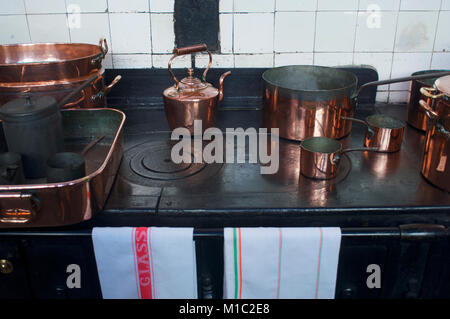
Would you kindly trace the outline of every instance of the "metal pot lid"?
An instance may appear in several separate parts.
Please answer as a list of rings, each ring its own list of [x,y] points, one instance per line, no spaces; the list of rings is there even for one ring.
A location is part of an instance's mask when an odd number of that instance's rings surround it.
[[[446,75],[448,76],[444,76],[437,79],[435,83],[435,87],[442,93],[448,97],[450,97],[450,75]]]
[[[23,98],[16,99],[7,103],[0,107],[0,119],[6,121],[12,121],[16,122],[21,121],[35,120],[41,118],[51,115],[59,111],[56,99],[50,96],[27,96]]]
[[[201,100],[211,99],[218,96],[218,89],[214,87],[209,82],[203,82],[199,79],[193,76],[193,69],[189,68],[188,71],[188,77],[183,78],[179,83],[177,88],[175,85],[165,90],[163,94],[170,98],[178,99],[182,101]]]

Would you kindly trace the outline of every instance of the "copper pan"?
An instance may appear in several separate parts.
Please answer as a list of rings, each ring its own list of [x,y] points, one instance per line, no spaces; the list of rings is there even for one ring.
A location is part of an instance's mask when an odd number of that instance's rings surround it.
[[[352,73],[337,68],[317,66],[294,65],[269,69],[263,73],[263,79],[265,83],[263,113],[263,127],[269,128],[279,128],[279,135],[284,138],[301,141],[314,136],[321,136],[336,139],[341,138],[349,134],[351,130],[351,121],[347,121],[342,117],[353,117],[354,111],[360,92],[367,87],[434,77],[437,74],[428,74],[370,82],[357,88],[357,77]]]
[[[0,83],[8,82],[30,82],[53,81],[83,77],[96,72],[102,67],[102,61],[105,57],[108,51],[108,46],[106,40],[101,38],[98,45],[75,43],[46,43],[28,44],[0,45]]]
[[[301,150],[300,155],[300,170],[301,174],[307,177],[315,179],[323,180],[335,178],[338,172],[339,163],[342,155],[348,152],[359,151],[377,151],[377,148],[351,148],[343,150],[341,142],[327,137],[310,137],[303,141],[300,146]]]
[[[38,82],[0,83],[0,106],[14,99],[22,97],[27,94],[36,95],[51,96],[55,98],[58,102],[69,93],[86,81],[93,74],[73,79],[41,81]],[[82,91],[70,101],[63,106],[63,108],[71,108],[80,107],[84,108],[97,107],[104,107],[107,105],[106,100],[106,95],[121,78],[120,75],[115,78],[110,85],[105,86],[104,79],[104,69],[102,68],[96,72],[98,79],[94,81],[91,85]]]
[[[450,76],[446,76],[436,80],[435,85],[436,94],[432,96],[435,107],[433,108],[425,101],[421,99],[420,104],[428,118],[427,130],[423,155],[421,171],[422,175],[430,182],[438,187],[450,192]],[[426,94],[426,89],[421,91]]]

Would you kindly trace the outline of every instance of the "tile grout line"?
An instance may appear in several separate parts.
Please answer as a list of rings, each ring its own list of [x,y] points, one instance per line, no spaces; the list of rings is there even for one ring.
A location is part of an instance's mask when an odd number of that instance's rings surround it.
[[[396,24],[394,37],[394,41],[392,51],[392,59],[389,77],[389,79],[392,79],[392,74],[394,66],[395,49],[397,40],[398,24],[399,26],[400,15],[401,1],[399,1],[399,5],[396,17]],[[388,94],[387,102],[389,103],[391,99],[391,85],[389,84],[387,88]]]
[[[110,16],[109,5],[109,0],[106,0],[107,7],[108,23],[109,30],[110,36],[110,45],[109,43],[111,58],[111,65],[112,69],[115,69],[114,63],[114,59],[113,42],[113,38],[112,33]]]
[[[34,43],[33,42],[31,35],[30,25],[29,23],[27,11],[25,0],[22,0],[23,2],[25,13],[25,17],[27,25],[27,29],[30,41],[30,43]]]
[[[443,2],[443,0],[441,0],[437,18],[435,30],[432,50],[430,59],[429,70],[430,68],[431,70],[434,57],[434,53],[436,45],[436,42],[438,30],[441,13],[442,6]]]
[[[150,68],[153,68],[153,46],[152,29],[152,21],[151,14],[152,14],[151,10],[151,6],[150,1],[152,0],[148,0],[149,12],[149,18],[150,36],[150,60],[151,64]],[[172,15],[172,20],[174,20],[174,11]],[[174,27],[174,23],[172,23],[172,27]]]
[[[315,18],[314,25],[314,36],[313,43],[312,60],[312,64],[315,65],[316,51],[316,45],[317,27],[317,23],[318,5],[318,0],[317,0],[315,4],[316,4],[314,14]]]

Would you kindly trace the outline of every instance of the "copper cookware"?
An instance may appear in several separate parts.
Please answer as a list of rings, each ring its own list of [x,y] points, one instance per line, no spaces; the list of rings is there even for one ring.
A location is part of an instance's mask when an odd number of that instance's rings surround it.
[[[404,122],[383,114],[376,114],[367,117],[365,121],[353,118],[342,117],[344,119],[360,123],[367,126],[367,128],[364,139],[364,146],[367,147],[377,148],[377,152],[396,152],[400,150],[402,144],[405,126]]]
[[[300,146],[301,150],[300,155],[300,170],[301,174],[307,177],[315,179],[331,179],[336,177],[340,160],[343,154],[354,151],[377,151],[377,148],[351,148],[342,150],[342,144],[337,140],[325,137],[310,137],[303,141]]]
[[[192,135],[194,132],[194,120],[202,120],[202,132],[210,127],[214,126],[215,122],[218,105],[223,99],[223,82],[225,77],[231,74],[231,71],[225,73],[220,77],[218,89],[206,82],[206,76],[212,62],[212,56],[205,43],[198,45],[173,49],[174,56],[169,60],[168,67],[169,71],[175,81],[174,85],[164,90],[163,97],[165,110],[169,125],[172,130],[179,127],[186,127]],[[195,78],[193,69],[188,69],[188,77],[178,81],[171,68],[172,61],[177,57],[182,55],[194,53],[205,51],[209,54],[209,63],[203,74],[202,79]]]
[[[428,118],[427,131],[425,141],[424,151],[421,170],[422,175],[430,182],[438,187],[450,192],[450,101],[450,76],[440,77],[435,83],[434,88],[437,94],[430,94],[428,89],[421,90],[424,95],[429,95],[433,100],[434,107],[431,107],[426,101],[422,100],[420,102],[421,107],[423,108]]]
[[[437,79],[450,71],[450,70],[427,70],[425,71],[419,71],[412,74],[413,76],[418,75],[433,73],[441,73],[441,74],[433,78],[418,80],[412,80],[411,83],[409,99],[408,104],[407,123],[416,128],[422,131],[427,131],[427,117],[424,111],[419,104],[419,102],[421,99],[425,100],[428,104],[432,105],[432,102],[428,96],[423,95],[420,91],[421,87],[432,88],[434,83]]]
[[[427,74],[366,83],[357,89],[357,77],[352,73],[336,68],[317,66],[309,66],[295,65],[293,66],[286,66],[270,69],[264,72],[263,79],[265,84],[263,114],[263,126],[267,128],[279,128],[279,135],[284,138],[301,141],[313,136],[322,136],[337,139],[349,134],[351,130],[351,121],[347,121],[342,117],[353,117],[355,107],[359,93],[366,87],[433,77],[437,74]]]
[[[63,120],[63,132],[67,150],[72,151],[78,151],[82,149],[97,135],[105,135],[101,142],[91,149],[85,156],[86,166],[86,176],[72,181],[53,183],[46,183],[44,178],[40,184],[36,181],[25,183],[21,185],[0,185],[0,228],[64,226],[84,221],[93,217],[103,208],[112,186],[121,160],[123,150],[122,145],[123,141],[122,132],[125,116],[121,111],[105,108],[103,109],[83,109],[65,110],[61,112]]]
[[[108,46],[106,40],[101,38],[98,45],[75,43],[47,43],[27,44],[5,45],[0,45],[0,83],[13,83],[30,82],[55,81],[76,78],[86,76],[102,68],[102,61],[105,57],[108,51]]]
[[[97,79],[91,85],[84,89],[72,99],[65,104],[62,108],[70,108],[81,107],[85,108],[94,107],[105,107],[107,103],[106,98],[107,94],[121,78],[120,75],[115,78],[110,85],[105,86],[104,79],[104,69],[102,68],[94,73],[76,78],[53,81],[23,82],[18,83],[14,82],[9,83],[5,82],[0,82],[0,106],[10,101],[27,95],[40,96],[53,96],[58,102],[69,93],[86,81],[93,74],[97,74]]]

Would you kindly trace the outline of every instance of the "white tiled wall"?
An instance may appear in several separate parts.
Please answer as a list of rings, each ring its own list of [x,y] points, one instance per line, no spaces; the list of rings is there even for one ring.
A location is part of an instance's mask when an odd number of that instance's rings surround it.
[[[366,64],[374,66],[378,71],[381,79],[408,75],[417,70],[436,68],[450,68],[450,0],[220,0],[220,53],[214,54],[213,67],[270,67],[291,64],[341,65]],[[78,42],[97,43],[100,37],[106,37],[110,47],[110,54],[105,63],[109,68],[165,68],[174,45],[173,16],[174,0],[0,0],[0,44],[35,42]],[[404,101],[407,97],[408,83],[379,86],[378,101]],[[184,57],[175,60],[174,67],[184,67],[190,65],[190,58]],[[198,65],[207,64],[206,56],[197,54]],[[80,15],[72,15],[79,10]]]

